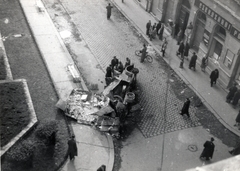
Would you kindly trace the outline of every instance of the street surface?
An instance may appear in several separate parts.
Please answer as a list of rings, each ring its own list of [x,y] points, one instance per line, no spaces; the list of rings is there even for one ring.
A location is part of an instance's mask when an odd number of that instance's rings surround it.
[[[161,59],[154,60],[153,64],[147,63],[140,63],[139,58],[134,55],[135,50],[140,49],[145,41],[141,35],[123,15],[114,7],[112,11],[111,19],[107,21],[106,12],[107,1],[95,0],[69,0],[65,1],[51,0],[44,0],[45,5],[53,21],[80,70],[88,85],[95,84],[99,84],[99,93],[104,88],[104,72],[114,55],[124,63],[127,56],[131,61],[140,71],[137,78],[140,103],[142,110],[137,117],[137,124],[128,137],[122,143],[122,147],[120,156],[122,161],[114,170],[126,171],[157,170],[183,170],[206,164],[209,164],[198,159],[203,148],[202,144],[212,136],[220,137],[220,139],[216,138],[215,142],[216,148],[212,162],[218,161],[230,157],[227,145],[231,144],[225,139],[221,139],[221,135],[216,136],[220,132],[224,130],[222,126],[203,105],[199,108],[192,105],[190,108],[190,119],[189,119],[178,114],[186,97],[192,97],[192,101],[197,99],[196,95],[184,84],[172,69]],[[221,128],[222,130],[216,130],[216,135],[212,135],[204,129],[204,125],[213,124],[216,128]],[[64,38],[64,33],[72,33]],[[226,142],[224,145],[222,141]]]

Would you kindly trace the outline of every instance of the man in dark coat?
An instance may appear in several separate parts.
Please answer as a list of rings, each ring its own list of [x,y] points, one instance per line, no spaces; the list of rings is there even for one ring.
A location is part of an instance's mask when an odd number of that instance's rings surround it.
[[[235,93],[237,92],[238,88],[237,87],[237,83],[232,84],[234,85],[229,89],[229,92],[227,96],[226,97],[226,102],[229,103],[230,103],[233,98]]]
[[[158,34],[160,27],[161,29],[161,26],[162,22],[160,21],[159,21],[156,27],[156,31]]]
[[[162,40],[163,38],[164,28],[164,24],[161,24],[161,27],[158,33],[159,39]]]
[[[235,108],[237,105],[240,98],[240,90],[237,90],[237,91],[234,95],[232,102],[233,107]]]
[[[146,34],[148,37],[149,35],[150,37],[149,32],[151,25],[151,20],[149,20],[149,21],[146,25]]]
[[[125,64],[124,69],[128,67],[126,66],[129,66],[131,63],[130,59],[127,57],[126,60]]]
[[[115,67],[116,66],[117,66],[119,61],[118,60],[116,57],[115,55],[111,61],[112,71]]]
[[[215,69],[215,70],[211,72],[210,77],[210,82],[211,88],[213,85],[213,83],[216,84],[216,82],[219,76],[219,72],[218,69]]]
[[[177,54],[178,55],[176,56],[181,55],[181,57],[183,57],[184,49],[184,44],[182,40],[181,42],[178,49]]]
[[[97,171],[106,171],[106,166],[104,165],[100,165],[102,166],[98,168]]]
[[[189,64],[189,69],[193,68],[194,72],[196,70],[196,66],[197,56],[195,52],[193,52],[193,56],[192,56],[190,61]]]
[[[75,157],[76,156],[78,155],[78,151],[77,146],[75,139],[75,137],[73,134],[71,138],[68,142],[68,153],[70,160],[73,160]]]
[[[186,98],[186,101],[185,101],[181,110],[180,115],[184,115],[185,114],[189,117],[190,117],[189,112],[190,102],[189,98]]]
[[[143,44],[143,49],[141,50],[141,54],[142,53],[140,62],[143,63],[146,57],[147,53],[147,48],[145,44]]]
[[[204,158],[207,160],[209,160],[210,157],[212,159],[215,146],[213,142],[214,140],[213,136],[211,139],[211,141],[206,141],[203,146],[204,146],[204,148],[202,154],[200,156],[201,159]]]
[[[188,60],[189,51],[190,47],[188,42],[186,42],[184,49],[184,58],[185,56]]]
[[[113,6],[111,6],[110,2],[106,8],[107,10],[107,19],[110,19],[111,15],[111,8],[112,10]]]

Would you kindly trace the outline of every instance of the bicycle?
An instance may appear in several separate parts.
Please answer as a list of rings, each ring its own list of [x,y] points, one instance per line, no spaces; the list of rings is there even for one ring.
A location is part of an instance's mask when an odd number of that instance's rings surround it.
[[[146,60],[150,63],[154,62],[153,61],[152,55],[151,57],[147,52],[146,56],[145,60]],[[141,57],[142,53],[141,54],[141,50],[137,50],[135,51],[135,55],[137,55],[137,56]]]

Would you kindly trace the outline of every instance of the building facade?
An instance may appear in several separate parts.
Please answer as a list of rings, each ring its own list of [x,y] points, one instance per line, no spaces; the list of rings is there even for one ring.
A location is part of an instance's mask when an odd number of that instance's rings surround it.
[[[192,49],[194,51],[198,54],[198,62],[200,63],[203,56],[207,56],[208,60],[207,72],[209,73],[215,69],[219,69],[219,81],[223,87],[227,88],[233,84],[233,82],[238,82],[240,85],[240,0],[152,0],[151,9],[148,9],[157,19],[162,20],[166,25],[171,20],[177,27],[176,31],[183,29],[185,34],[184,35],[185,41],[189,42]],[[190,21],[193,27],[189,27]]]

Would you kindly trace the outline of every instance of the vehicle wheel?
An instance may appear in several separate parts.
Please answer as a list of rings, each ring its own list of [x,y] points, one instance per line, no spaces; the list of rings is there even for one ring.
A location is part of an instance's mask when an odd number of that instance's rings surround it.
[[[152,63],[153,62],[153,58],[149,55],[148,54],[146,58],[149,63]]]
[[[136,50],[135,52],[135,56],[136,55],[140,57],[141,55],[141,54],[140,50]]]

